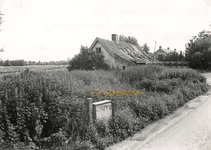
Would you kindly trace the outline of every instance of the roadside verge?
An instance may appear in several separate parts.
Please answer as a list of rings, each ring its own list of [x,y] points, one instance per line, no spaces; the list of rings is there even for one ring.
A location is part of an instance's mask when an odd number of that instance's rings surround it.
[[[105,149],[108,150],[128,150],[139,149],[155,138],[163,132],[178,122],[187,115],[201,105],[207,98],[211,96],[211,90],[209,90],[206,94],[199,96],[188,102],[183,106],[175,111],[174,113],[167,116],[149,125],[139,132],[123,141],[119,143],[113,145]],[[210,86],[211,84],[211,74],[205,74],[203,75],[207,77],[207,82]]]

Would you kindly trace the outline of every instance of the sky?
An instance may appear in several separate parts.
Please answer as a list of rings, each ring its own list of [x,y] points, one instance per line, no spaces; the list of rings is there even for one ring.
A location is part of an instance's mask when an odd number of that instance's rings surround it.
[[[4,60],[8,59],[11,60],[20,59],[38,61],[66,60],[79,53],[81,45],[90,47],[96,37],[111,40],[111,34],[115,34],[135,37],[140,45],[147,43],[152,53],[161,46],[164,48],[176,49],[178,51],[185,51],[185,46],[191,38],[203,30],[211,30],[211,4],[210,0],[76,0],[0,0],[2,18],[3,22],[0,26],[0,48],[4,48],[4,52],[0,52],[0,58]]]

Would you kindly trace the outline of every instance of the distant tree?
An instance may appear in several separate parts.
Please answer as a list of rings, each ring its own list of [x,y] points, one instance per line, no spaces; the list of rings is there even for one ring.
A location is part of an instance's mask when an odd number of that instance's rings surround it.
[[[180,51],[179,58],[180,61],[184,60],[184,57],[182,51]]]
[[[4,66],[11,66],[11,65],[9,60],[5,60],[4,62]]]
[[[170,55],[172,61],[178,61],[179,60],[179,56],[178,52],[175,51],[171,53],[171,57]]]
[[[147,43],[144,43],[142,47],[143,51],[144,51],[148,54],[150,50],[149,45],[148,47]]]
[[[89,70],[102,69],[106,70],[110,67],[105,63],[104,59],[104,55],[101,53],[97,53],[93,51],[91,51],[88,47],[82,46],[81,46],[79,54],[74,56],[69,62],[68,68],[67,66],[68,71],[75,70]]]
[[[137,46],[138,44],[139,46],[137,39],[135,37],[131,36],[125,37],[127,36],[121,35],[119,37],[119,41],[132,44]]]
[[[0,59],[0,66],[3,66],[3,62],[4,64],[3,60]]]
[[[200,32],[199,33],[197,36],[193,36],[193,37],[186,46],[186,60],[190,61],[189,62],[189,66],[192,68],[197,69],[207,69],[211,67],[211,33],[204,30]]]

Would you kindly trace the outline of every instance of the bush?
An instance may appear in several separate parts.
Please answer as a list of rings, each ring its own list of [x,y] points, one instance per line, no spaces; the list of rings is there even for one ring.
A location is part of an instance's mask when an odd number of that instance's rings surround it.
[[[95,70],[101,69],[108,70],[109,68],[109,66],[105,63],[104,59],[104,55],[101,53],[97,53],[88,49],[87,47],[81,46],[80,52],[79,54],[74,56],[74,58],[71,58],[73,59],[69,61],[69,66],[66,68],[70,71],[73,70]]]
[[[92,150],[97,149],[95,147],[90,140],[83,140],[85,141],[76,140],[76,141],[73,147],[72,146],[72,145],[70,146],[76,150]]]
[[[41,146],[40,144],[44,142],[45,143],[43,139],[47,138],[56,134],[60,131],[61,128],[65,126],[66,121],[65,114],[61,112],[61,107],[60,103],[64,97],[61,85],[50,78],[46,78],[42,75],[34,72],[25,71],[18,75],[8,75],[3,77],[1,83],[0,87],[0,91],[4,91],[1,96],[2,103],[0,113],[2,114],[1,123],[3,126],[2,132],[4,133],[3,138],[4,141],[12,141],[10,142],[18,141],[23,142],[27,145],[31,142],[35,143],[36,145]],[[63,95],[63,98],[59,96]]]
[[[110,123],[111,133],[117,140],[118,141],[122,140],[129,136],[130,136],[135,132],[133,131],[138,131],[142,125],[139,125],[143,122],[138,122],[140,123],[136,122],[141,120],[139,119],[137,119],[136,115],[127,107],[124,108],[116,111],[114,117],[116,119],[111,120]]]

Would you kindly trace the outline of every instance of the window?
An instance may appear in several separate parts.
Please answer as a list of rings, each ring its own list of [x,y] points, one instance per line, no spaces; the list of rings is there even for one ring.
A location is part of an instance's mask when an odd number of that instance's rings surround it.
[[[121,67],[124,69],[122,70],[125,70],[125,66]]]
[[[101,53],[101,47],[96,47],[96,53]]]

